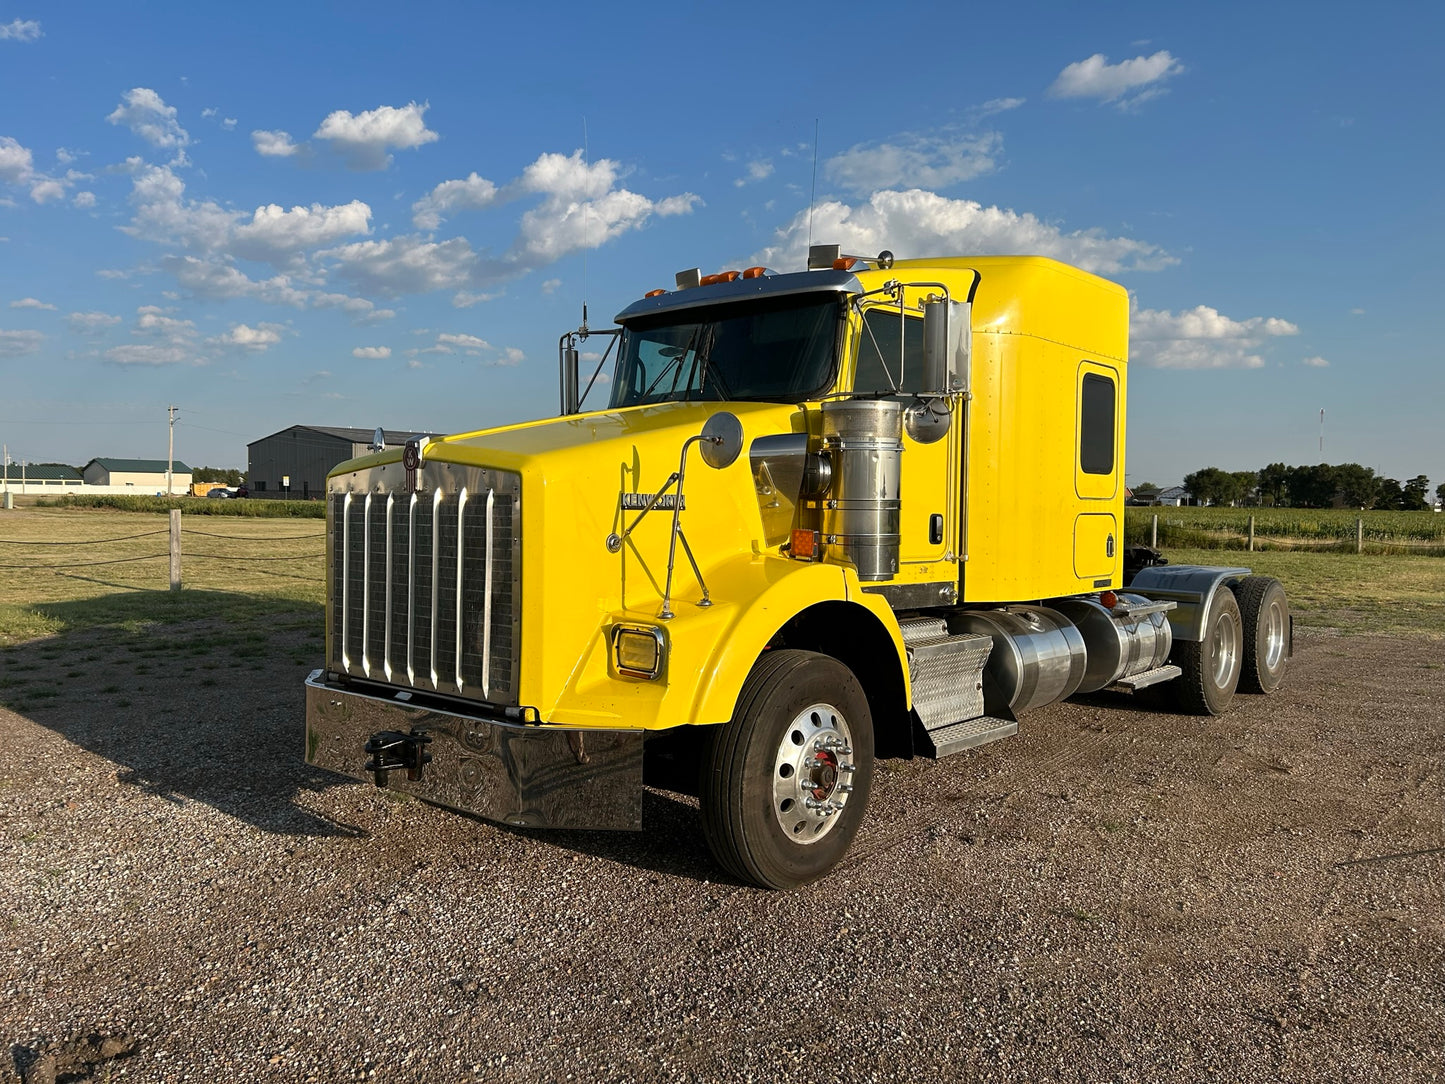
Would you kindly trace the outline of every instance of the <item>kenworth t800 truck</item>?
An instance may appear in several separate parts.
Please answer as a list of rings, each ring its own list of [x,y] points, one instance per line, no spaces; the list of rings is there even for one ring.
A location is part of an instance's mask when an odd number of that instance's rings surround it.
[[[657,749],[691,752],[706,842],[728,873],[758,885],[787,889],[821,877],[840,860],[863,822],[875,757],[942,757],[1014,734],[1027,712],[1076,694],[1162,685],[1182,711],[1223,713],[1237,690],[1269,694],[1283,681],[1293,636],[1282,587],[1243,568],[1182,567],[1122,544],[1128,304],[1123,288],[1044,257],[860,258],[815,245],[806,271],[686,272],[624,309],[606,333],[582,327],[561,337],[561,416],[433,439],[343,463],[328,478],[327,663],[307,680],[306,760],[509,825],[640,829],[645,766]],[[579,372],[580,343],[603,334],[610,340],[596,374]],[[606,405],[583,409],[596,384],[608,390]]]

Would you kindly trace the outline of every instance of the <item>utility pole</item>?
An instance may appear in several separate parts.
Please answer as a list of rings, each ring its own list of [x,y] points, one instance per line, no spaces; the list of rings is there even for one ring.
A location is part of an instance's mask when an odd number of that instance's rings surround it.
[[[167,496],[172,495],[172,484],[174,453],[174,427],[176,415],[179,408],[171,404],[168,408],[169,426],[169,439],[167,481]]]

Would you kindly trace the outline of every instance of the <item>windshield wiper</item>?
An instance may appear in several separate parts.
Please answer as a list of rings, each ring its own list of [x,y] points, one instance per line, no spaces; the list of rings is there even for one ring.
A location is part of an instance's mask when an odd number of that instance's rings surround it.
[[[696,325],[686,345],[682,347],[664,347],[659,349],[659,354],[670,358],[670,362],[658,375],[642,395],[640,402],[646,402],[659,385],[670,372],[674,373],[672,385],[669,390],[669,395],[676,391],[677,383],[682,374],[682,361],[692,350],[702,329],[702,325]]]

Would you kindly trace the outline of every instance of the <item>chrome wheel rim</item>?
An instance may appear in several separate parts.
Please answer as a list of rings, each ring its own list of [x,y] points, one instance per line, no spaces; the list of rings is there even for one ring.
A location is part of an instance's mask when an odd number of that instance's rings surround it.
[[[851,731],[842,713],[832,704],[816,703],[801,710],[784,730],[774,760],[772,795],[773,812],[785,835],[794,842],[803,845],[816,843],[834,830],[853,791],[852,779],[855,772]]]
[[[1277,600],[1270,603],[1265,612],[1265,625],[1262,638],[1264,668],[1272,672],[1279,668],[1285,655],[1288,621],[1282,604]]]
[[[1225,689],[1230,688],[1231,680],[1238,664],[1239,637],[1237,624],[1229,612],[1221,612],[1214,622],[1211,637],[1212,680],[1216,688]]]

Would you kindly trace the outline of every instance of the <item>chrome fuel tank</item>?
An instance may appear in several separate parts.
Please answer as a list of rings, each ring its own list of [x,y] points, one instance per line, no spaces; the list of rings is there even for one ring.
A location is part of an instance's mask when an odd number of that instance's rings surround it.
[[[1163,666],[1168,659],[1173,639],[1170,623],[1161,606],[1142,596],[1120,592],[1113,609],[1106,607],[1095,597],[1081,597],[1055,600],[1053,605],[1077,626],[1087,647],[1087,664],[1084,677],[1077,691],[1083,693],[1100,690],[1120,680]]]
[[[1016,715],[1066,698],[1078,690],[1087,668],[1087,651],[1083,637],[1067,616],[1043,606],[1012,606],[1001,609],[962,611],[946,618],[950,634],[973,633],[991,636],[994,645],[984,672],[985,710],[992,715],[1007,713]]]

